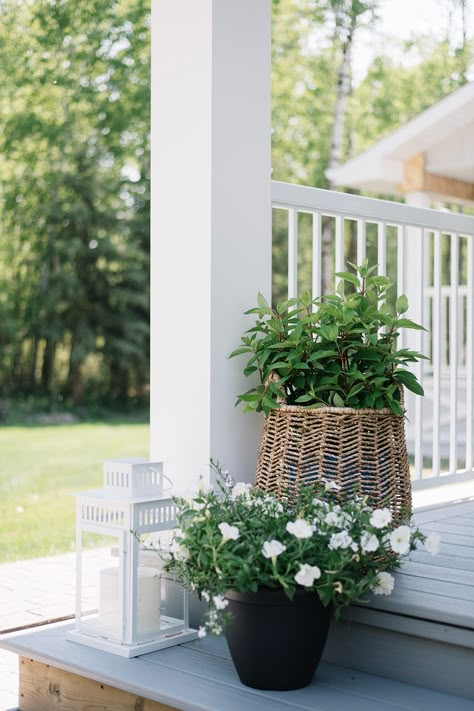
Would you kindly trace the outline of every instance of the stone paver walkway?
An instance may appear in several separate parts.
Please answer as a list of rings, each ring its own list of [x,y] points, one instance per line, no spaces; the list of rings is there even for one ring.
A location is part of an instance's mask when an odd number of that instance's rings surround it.
[[[4,631],[28,625],[34,625],[45,619],[64,616],[74,612],[75,579],[75,553],[32,560],[19,561],[0,565],[0,630]]]
[[[19,628],[43,623],[51,620],[69,616],[74,613],[76,585],[75,577],[76,559],[75,552],[63,555],[20,561],[0,565],[0,634]],[[18,656],[0,649],[0,711],[16,709],[18,701]],[[104,566],[105,557],[103,548],[85,552],[86,563],[84,569],[87,575],[84,587],[89,591],[85,604],[94,608],[94,592],[97,588],[98,573]]]
[[[4,650],[0,649],[0,711],[7,711],[17,708],[18,698],[18,656]]]

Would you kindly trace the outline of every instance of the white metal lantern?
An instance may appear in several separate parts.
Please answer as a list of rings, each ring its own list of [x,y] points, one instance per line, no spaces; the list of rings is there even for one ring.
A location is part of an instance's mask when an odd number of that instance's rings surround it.
[[[75,629],[66,634],[70,640],[127,657],[132,657],[197,638],[197,631],[189,628],[189,608],[188,591],[171,576],[162,572],[162,560],[158,553],[145,551],[140,541],[144,535],[166,531],[175,527],[177,508],[172,499],[164,493],[162,463],[132,458],[104,461],[104,489],[82,492],[76,495],[76,524],[77,576]]]

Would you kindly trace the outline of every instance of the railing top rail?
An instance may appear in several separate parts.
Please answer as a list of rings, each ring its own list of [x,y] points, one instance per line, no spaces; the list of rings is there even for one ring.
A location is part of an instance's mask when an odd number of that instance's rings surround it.
[[[464,284],[457,284],[456,289],[459,296],[467,296],[469,293],[468,285]],[[442,285],[438,288],[441,294],[442,295],[450,297],[452,294],[452,285]],[[424,288],[424,296],[433,296],[436,288],[432,285],[426,285]]]
[[[425,208],[421,208],[389,201],[370,198],[305,186],[275,181],[272,181],[272,201],[273,207],[289,208],[296,208],[301,211],[317,212],[332,215],[343,215],[348,218],[356,219],[361,218],[369,222],[381,222],[387,224],[416,226],[435,231],[465,235],[474,235],[474,217]]]

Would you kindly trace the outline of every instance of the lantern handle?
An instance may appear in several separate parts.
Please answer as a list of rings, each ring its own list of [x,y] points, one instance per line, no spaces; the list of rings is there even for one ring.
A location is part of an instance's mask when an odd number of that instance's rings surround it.
[[[166,479],[170,486],[167,488],[163,487],[163,492],[170,493],[173,489],[173,481],[166,475],[153,467],[149,467],[149,470],[152,471],[159,473],[161,475],[163,479]]]
[[[168,481],[170,486],[167,488],[163,488],[163,491],[170,492],[173,490],[173,482],[167,475],[163,474],[162,477]]]

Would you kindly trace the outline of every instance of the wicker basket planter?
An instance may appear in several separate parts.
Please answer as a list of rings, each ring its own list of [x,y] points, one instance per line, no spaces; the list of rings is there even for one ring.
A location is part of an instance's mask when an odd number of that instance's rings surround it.
[[[304,482],[309,483],[324,479],[336,482],[344,492],[370,496],[373,504],[380,507],[385,505],[391,509],[394,522],[402,521],[411,512],[411,485],[403,416],[394,414],[391,410],[337,408],[329,407],[312,409],[296,406],[282,405],[277,409],[271,410],[265,421],[256,472],[256,487],[282,496]]]

